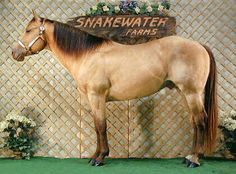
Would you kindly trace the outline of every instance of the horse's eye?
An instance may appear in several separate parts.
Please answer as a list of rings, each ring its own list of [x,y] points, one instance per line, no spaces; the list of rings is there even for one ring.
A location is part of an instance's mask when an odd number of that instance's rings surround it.
[[[28,33],[32,30],[26,30],[26,33]]]

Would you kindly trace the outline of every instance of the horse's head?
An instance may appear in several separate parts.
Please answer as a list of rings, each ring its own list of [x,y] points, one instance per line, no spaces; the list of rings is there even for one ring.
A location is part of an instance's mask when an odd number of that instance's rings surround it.
[[[30,56],[28,55],[36,54],[40,51],[44,49],[47,44],[45,37],[45,32],[44,34],[45,28],[45,19],[40,18],[35,12],[33,12],[34,16],[34,17],[29,23],[26,28],[21,40],[18,40],[18,42],[14,47],[12,50],[12,55],[15,60],[19,61],[23,61],[25,56]]]

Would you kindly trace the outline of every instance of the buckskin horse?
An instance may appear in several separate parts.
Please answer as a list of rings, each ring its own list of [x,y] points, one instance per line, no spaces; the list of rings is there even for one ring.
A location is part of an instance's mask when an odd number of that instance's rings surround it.
[[[27,26],[21,40],[18,41],[12,50],[13,58],[18,61],[23,61],[26,56],[36,54],[44,49],[50,50],[57,56],[59,60],[68,70],[77,82],[79,91],[86,97],[92,109],[97,139],[97,147],[95,152],[90,161],[90,165],[99,166],[104,164],[104,158],[109,155],[109,150],[106,130],[107,126],[106,124],[105,107],[106,102],[128,100],[147,96],[159,91],[163,84],[171,84],[165,82],[171,82],[185,96],[186,102],[190,112],[190,118],[193,128],[194,133],[191,154],[186,157],[184,162],[190,167],[196,167],[200,166],[199,159],[202,154],[213,152],[217,131],[217,117],[218,113],[217,106],[216,81],[216,64],[211,50],[206,46],[201,45],[197,42],[176,36],[171,36],[141,44],[133,45],[123,45],[101,38],[96,37],[66,24],[39,17],[36,13]]]

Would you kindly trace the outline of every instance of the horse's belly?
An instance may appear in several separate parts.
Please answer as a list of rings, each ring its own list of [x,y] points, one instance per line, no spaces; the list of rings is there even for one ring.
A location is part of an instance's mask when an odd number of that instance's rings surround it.
[[[163,82],[163,80],[155,78],[147,78],[149,79],[138,80],[134,79],[130,79],[125,81],[122,82],[124,83],[118,83],[111,86],[109,93],[109,99],[110,101],[119,100],[127,100],[132,99],[139,98],[153,94],[159,90]]]

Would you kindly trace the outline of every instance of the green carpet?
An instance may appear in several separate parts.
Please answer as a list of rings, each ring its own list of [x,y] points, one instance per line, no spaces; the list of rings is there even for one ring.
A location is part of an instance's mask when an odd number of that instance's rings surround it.
[[[236,174],[236,161],[225,160],[219,159],[206,159],[202,160],[202,165],[198,168],[188,168],[182,163],[182,159],[106,159],[106,165],[99,167],[95,167],[91,166],[87,163],[89,159],[61,159],[53,158],[35,157],[30,160],[20,160],[4,159],[0,159],[0,174]]]

